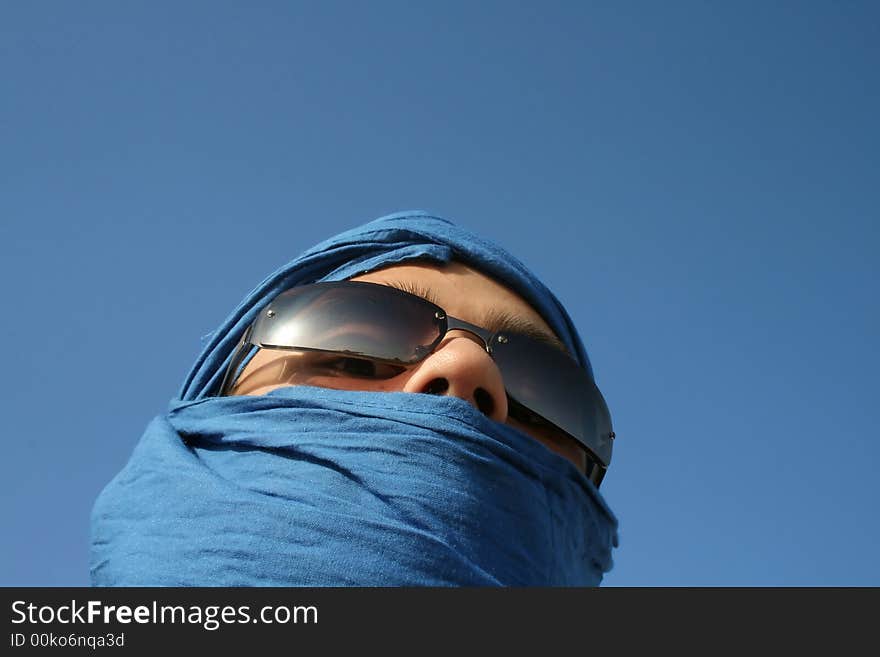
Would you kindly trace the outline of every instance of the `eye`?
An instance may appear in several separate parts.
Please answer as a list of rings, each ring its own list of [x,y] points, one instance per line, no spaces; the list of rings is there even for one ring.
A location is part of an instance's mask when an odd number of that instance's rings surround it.
[[[537,430],[541,430],[543,434],[561,437],[568,439],[567,434],[550,422],[541,417],[510,397],[508,395],[508,416]]]
[[[539,416],[535,414],[523,406],[513,403],[509,405],[509,410],[508,415],[523,423],[535,426],[554,428],[554,426]]]
[[[336,376],[345,376],[366,379],[390,379],[404,371],[403,367],[385,364],[366,359],[349,357],[328,357],[311,364],[311,369],[324,370]]]
[[[509,403],[508,418],[514,420],[514,427],[518,422],[526,426],[525,431],[556,453],[567,458],[586,474],[586,453],[581,445],[573,438],[557,427],[515,401],[508,396]]]

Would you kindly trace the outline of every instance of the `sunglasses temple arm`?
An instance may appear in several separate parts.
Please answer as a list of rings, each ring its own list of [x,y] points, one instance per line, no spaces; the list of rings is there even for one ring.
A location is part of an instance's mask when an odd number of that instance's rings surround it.
[[[228,389],[234,382],[241,364],[248,352],[247,346],[249,343],[249,339],[251,331],[251,327],[249,327],[236,347],[235,351],[229,365],[226,370],[223,380],[219,389],[218,396],[226,396]]]

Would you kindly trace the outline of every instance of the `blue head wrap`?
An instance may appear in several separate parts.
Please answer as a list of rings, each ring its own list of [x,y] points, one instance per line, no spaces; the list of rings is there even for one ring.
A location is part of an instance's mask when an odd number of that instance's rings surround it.
[[[103,490],[93,507],[90,570],[93,585],[128,586],[229,586],[598,585],[612,564],[611,551],[617,544],[617,521],[592,483],[570,462],[509,425],[497,423],[458,397],[405,393],[344,391],[304,386],[279,388],[264,396],[215,397],[231,355],[246,328],[275,295],[294,285],[346,279],[369,271],[415,260],[437,263],[462,262],[501,282],[531,304],[588,371],[588,356],[568,314],[552,293],[519,261],[495,245],[443,219],[415,211],[383,217],[320,243],[265,279],[212,334],[166,414],[152,420],[126,466]]]

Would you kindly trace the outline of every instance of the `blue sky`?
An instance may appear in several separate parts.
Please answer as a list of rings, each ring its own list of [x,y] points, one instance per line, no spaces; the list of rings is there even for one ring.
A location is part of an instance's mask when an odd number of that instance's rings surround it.
[[[88,515],[95,496],[125,462],[147,423],[175,395],[206,335],[264,275],[323,238],[392,211],[419,208],[445,216],[505,246],[531,267],[566,304],[584,339],[616,425],[616,452],[602,491],[619,518],[621,544],[606,585],[880,585],[877,399],[880,169],[880,8],[872,2],[325,2],[84,2],[5,3],[0,10],[0,257],[4,359],[0,585],[87,585]]]

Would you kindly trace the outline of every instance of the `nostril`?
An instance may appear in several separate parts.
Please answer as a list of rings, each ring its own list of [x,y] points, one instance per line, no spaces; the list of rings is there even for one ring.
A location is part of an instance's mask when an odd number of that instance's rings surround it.
[[[494,410],[494,402],[491,395],[485,390],[481,388],[477,388],[474,392],[474,396],[478,409],[487,416],[491,416]]]
[[[433,380],[425,387],[424,392],[427,394],[443,394],[449,389],[449,382],[444,378],[438,378]]]

